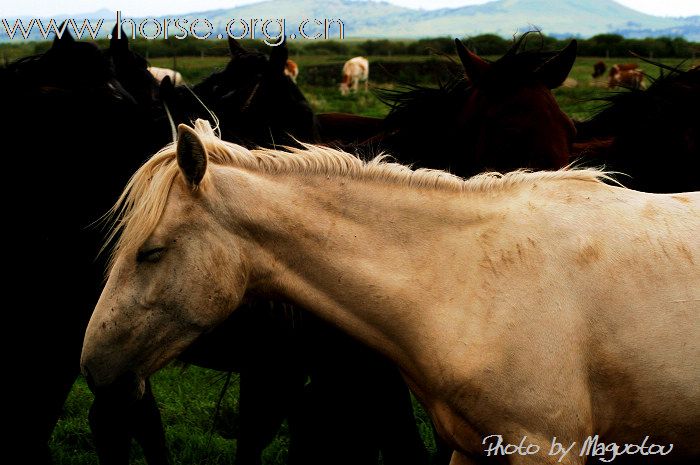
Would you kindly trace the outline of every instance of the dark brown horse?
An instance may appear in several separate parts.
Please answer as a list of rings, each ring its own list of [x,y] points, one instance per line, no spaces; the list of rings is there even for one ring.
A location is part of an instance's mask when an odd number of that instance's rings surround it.
[[[466,75],[455,77],[436,88],[409,85],[405,90],[383,90],[379,96],[393,108],[384,120],[337,114],[319,115],[322,137],[326,142],[355,143],[360,135],[368,138],[356,150],[383,151],[393,154],[401,161],[416,166],[448,170],[465,177],[487,170],[508,171],[519,168],[556,169],[568,164],[571,145],[575,134],[573,122],[559,107],[551,92],[565,80],[575,60],[577,44],[574,40],[561,52],[522,51],[526,35],[519,39],[503,57],[493,62],[480,58],[456,39],[456,47]],[[343,133],[344,127],[351,129]]]
[[[557,53],[521,51],[525,36],[520,38],[504,56],[495,62],[489,62],[468,51],[458,39],[456,47],[467,78],[454,80],[436,89],[415,87],[407,93],[387,92],[384,99],[394,107],[385,120],[382,147],[398,156],[402,162],[410,162],[417,166],[445,169],[462,176],[470,176],[486,170],[507,171],[519,168],[554,169],[566,166],[575,131],[572,121],[559,107],[551,92],[565,80],[576,57],[576,41],[572,41],[565,49]]]

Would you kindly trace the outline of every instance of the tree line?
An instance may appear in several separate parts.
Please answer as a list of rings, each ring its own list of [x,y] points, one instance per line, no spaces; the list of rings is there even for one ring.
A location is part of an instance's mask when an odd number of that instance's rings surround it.
[[[454,40],[451,36],[413,40],[370,39],[366,40],[305,40],[287,41],[291,56],[304,55],[354,56],[359,55],[379,56],[408,55],[454,54]],[[649,58],[694,58],[700,54],[700,43],[690,42],[681,37],[627,38],[617,34],[601,34],[585,39],[577,38],[579,45],[578,56],[612,57],[629,57],[631,52]],[[228,46],[226,40],[199,40],[192,37],[180,40],[176,39],[154,40],[138,39],[131,41],[132,48],[146,57],[199,56],[224,56],[228,54]],[[514,41],[492,34],[483,34],[462,39],[468,47],[480,55],[501,55],[509,49]],[[50,41],[42,42],[8,42],[0,44],[0,53],[6,62],[24,56],[42,53],[50,46]],[[559,49],[564,47],[572,38],[560,38],[537,34],[530,34],[524,47],[531,48]],[[261,41],[241,41],[246,48],[263,50],[269,46]],[[100,47],[107,47],[107,39],[97,41]]]

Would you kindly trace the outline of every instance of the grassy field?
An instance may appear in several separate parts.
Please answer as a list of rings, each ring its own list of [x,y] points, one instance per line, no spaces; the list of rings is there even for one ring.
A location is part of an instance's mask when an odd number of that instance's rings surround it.
[[[338,77],[346,57],[332,56],[302,56],[292,58],[297,60],[300,70],[299,85],[316,112],[337,111],[355,113],[370,116],[384,116],[389,110],[372,92],[342,97],[336,87],[307,84],[304,79],[305,69],[321,66],[336,66]],[[569,75],[578,82],[578,87],[557,89],[553,92],[562,109],[573,118],[579,120],[588,118],[601,105],[597,99],[609,94],[610,90],[593,86],[591,76],[593,65],[599,58],[584,57],[577,60]],[[213,70],[223,68],[229,59],[222,57],[179,57],[176,62],[177,68],[188,82],[195,83],[201,80]],[[637,62],[644,71],[653,77],[659,74],[658,68],[638,59],[614,59],[603,59],[608,65],[624,62]],[[436,59],[422,56],[376,57],[383,62],[417,62]],[[660,59],[662,63],[675,66],[680,64],[684,68],[700,64],[700,60],[682,62],[678,59]],[[173,60],[169,58],[152,59],[153,66],[173,67]],[[383,82],[370,87],[394,87],[396,83]],[[382,72],[371,68],[370,82],[374,73]],[[375,57],[368,57],[371,64]]]
[[[218,418],[213,418],[214,409],[224,380],[224,374],[191,366],[186,371],[172,365],[153,376],[154,391],[161,407],[174,464],[232,464],[236,446],[238,383],[235,376],[225,397]],[[60,465],[97,464],[87,421],[87,413],[92,397],[83,380],[78,379],[66,404],[62,418],[55,431],[51,445],[56,463]],[[337,66],[339,75],[344,57],[316,57],[302,56],[297,59],[300,67],[300,86],[316,112],[341,111],[373,116],[384,116],[388,110],[372,92],[342,97],[336,87],[304,84],[304,71],[316,66]],[[578,87],[557,89],[553,92],[564,111],[575,119],[587,119],[600,105],[599,98],[609,94],[609,90],[591,86],[591,74],[596,58],[580,58],[575,64],[570,76],[578,81]],[[177,61],[177,68],[189,83],[196,83],[215,69],[223,67],[227,60],[223,58],[180,57]],[[286,463],[287,440],[286,427],[283,427],[278,436],[265,452],[264,463],[271,465]],[[435,449],[431,431],[424,412],[417,408],[418,421],[423,435],[430,449]],[[172,67],[172,59],[153,59],[152,65]],[[392,61],[425,61],[425,57],[390,57]],[[641,67],[652,76],[658,75],[658,71],[648,64],[640,61]],[[139,450],[135,448],[132,463],[140,464],[145,463]],[[661,60],[666,64],[677,65],[681,60]],[[611,60],[606,63],[636,61],[627,59]],[[396,84],[384,83],[380,87],[389,87]],[[698,63],[684,63],[684,68]]]

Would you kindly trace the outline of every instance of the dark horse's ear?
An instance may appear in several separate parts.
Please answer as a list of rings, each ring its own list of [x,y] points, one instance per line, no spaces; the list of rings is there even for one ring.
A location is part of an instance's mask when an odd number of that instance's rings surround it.
[[[490,64],[467,49],[459,39],[455,39],[455,43],[456,49],[468,79],[474,82],[478,82],[490,67]]]
[[[270,68],[273,73],[279,74],[283,74],[287,63],[288,57],[288,50],[284,41],[280,44],[272,47],[272,50],[269,58]]]
[[[195,131],[187,125],[181,124],[178,127],[177,152],[177,162],[182,174],[193,189],[197,188],[201,182],[206,172],[207,164],[207,152],[201,140]]]
[[[109,47],[110,51],[115,52],[119,52],[123,53],[128,51],[129,48],[128,39],[126,35],[117,23],[113,29],[111,35]]]
[[[577,53],[577,40],[572,40],[563,50],[553,57],[548,60],[535,71],[536,78],[550,89],[558,87],[565,81],[575,61]]]
[[[64,31],[59,39],[57,34],[53,41],[52,48],[53,48],[75,42],[74,38],[72,36],[66,27],[66,21],[63,21],[58,29]]]
[[[172,81],[170,77],[166,75],[161,81],[159,87],[159,92],[160,100],[166,103],[172,101],[174,93],[174,86]]]
[[[237,56],[246,54],[247,52],[235,39],[229,36],[228,41],[230,53],[232,57],[237,57]]]

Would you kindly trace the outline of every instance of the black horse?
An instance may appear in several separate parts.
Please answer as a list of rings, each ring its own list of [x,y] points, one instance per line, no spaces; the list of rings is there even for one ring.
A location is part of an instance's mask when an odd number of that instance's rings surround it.
[[[647,90],[634,89],[618,92],[608,98],[605,107],[590,119],[577,125],[578,135],[574,155],[585,163],[603,165],[610,170],[620,172],[630,176],[620,176],[619,181],[628,187],[643,191],[662,193],[694,191],[700,189],[700,121],[698,113],[700,106],[700,69],[696,68],[687,71],[652,62],[661,69],[661,74]]]
[[[0,123],[2,133],[3,167],[9,175],[4,183],[6,213],[15,226],[3,229],[7,246],[4,264],[10,272],[5,291],[12,301],[20,304],[14,313],[19,320],[16,327],[27,328],[32,334],[31,340],[8,334],[4,339],[24,349],[14,358],[18,366],[15,372],[23,385],[12,405],[9,421],[13,426],[9,443],[23,453],[23,461],[29,463],[50,463],[48,441],[69,390],[78,374],[82,335],[102,284],[104,264],[98,255],[102,240],[101,233],[91,226],[110,206],[126,181],[148,154],[144,134],[131,131],[138,115],[136,102],[116,78],[110,61],[92,44],[77,42],[67,33],[44,54],[22,59],[0,70],[0,96],[3,102]]]
[[[297,141],[318,142],[317,122],[310,105],[295,83],[283,73],[289,52],[284,44],[272,48],[269,57],[262,53],[246,50],[233,39],[229,39],[230,60],[224,69],[212,74],[189,90],[183,87],[171,87],[169,80],[165,80],[161,97],[169,106],[175,121],[191,121],[198,117],[212,119],[207,109],[218,116],[222,139],[248,147],[268,147],[295,145]],[[202,101],[197,102],[191,92]]]

